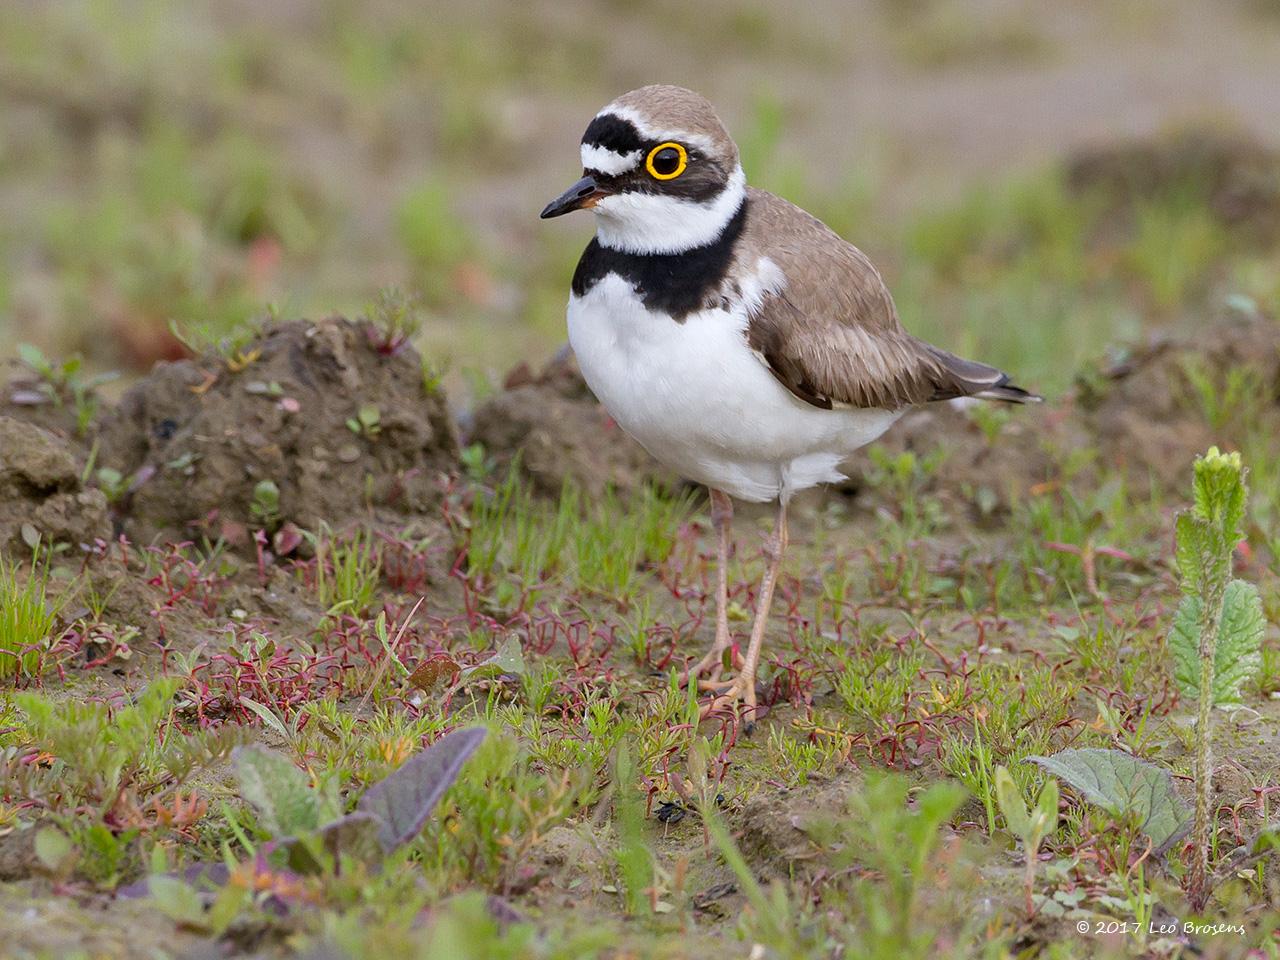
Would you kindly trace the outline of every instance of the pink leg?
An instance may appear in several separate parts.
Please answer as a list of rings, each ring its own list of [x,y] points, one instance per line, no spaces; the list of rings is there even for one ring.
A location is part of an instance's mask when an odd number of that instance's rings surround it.
[[[728,495],[710,488],[711,518],[718,535],[718,559],[716,605],[716,631],[714,643],[701,660],[686,672],[682,682],[688,683],[693,678],[705,677],[709,681],[714,682],[718,680],[723,663],[724,651],[730,647],[732,640],[729,628],[727,612],[728,594],[728,563],[730,543],[730,531],[733,514],[733,505]]]
[[[712,689],[719,689],[718,695],[703,708],[703,716],[727,708],[733,708],[740,699],[746,703],[748,723],[754,719],[756,704],[755,679],[768,621],[769,613],[783,555],[788,542],[786,503],[780,501],[773,532],[763,545],[767,563],[757,602],[757,610],[747,654],[736,678],[726,683],[712,685]]]

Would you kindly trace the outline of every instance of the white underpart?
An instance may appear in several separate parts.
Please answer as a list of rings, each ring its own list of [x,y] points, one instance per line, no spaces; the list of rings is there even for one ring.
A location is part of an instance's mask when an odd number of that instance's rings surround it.
[[[597,217],[597,238],[603,246],[635,254],[671,254],[709,244],[717,238],[741,205],[745,194],[745,175],[738,165],[731,174],[723,190],[710,201],[703,203],[681,197],[630,191],[602,198],[593,208]]]
[[[582,144],[581,149],[582,166],[586,169],[610,176],[616,176],[634,169],[640,164],[641,151],[632,151],[622,154],[597,144]]]
[[[801,401],[784,388],[748,346],[746,335],[749,304],[786,282],[776,264],[763,257],[753,275],[737,278],[744,294],[725,309],[710,309],[691,314],[680,324],[666,314],[648,310],[628,282],[612,273],[579,297],[571,296],[568,309],[569,338],[587,383],[618,424],[666,466],[685,477],[747,501],[764,502],[780,497],[788,500],[796,491],[844,478],[838,467],[851,453],[880,436],[901,415],[897,410],[855,409],[824,410]]]

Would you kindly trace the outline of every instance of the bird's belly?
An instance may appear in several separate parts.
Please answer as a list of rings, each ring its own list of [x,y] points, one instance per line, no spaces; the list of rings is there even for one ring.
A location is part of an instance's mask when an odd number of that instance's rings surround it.
[[[747,345],[745,309],[713,309],[691,314],[679,323],[664,313],[647,310],[626,282],[611,274],[568,305],[569,338],[587,384],[618,424],[671,470],[745,500],[765,501],[841,477],[836,466],[850,453],[881,435],[899,416],[895,411],[863,409],[823,410],[802,402],[785,389]]]

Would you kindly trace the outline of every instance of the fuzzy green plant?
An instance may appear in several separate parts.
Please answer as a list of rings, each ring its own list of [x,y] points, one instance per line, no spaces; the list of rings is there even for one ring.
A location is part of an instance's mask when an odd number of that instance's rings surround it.
[[[1193,859],[1189,880],[1189,896],[1198,910],[1206,903],[1210,888],[1209,860],[1212,837],[1212,707],[1239,703],[1242,684],[1257,672],[1265,620],[1257,588],[1232,576],[1233,549],[1242,540],[1247,498],[1247,469],[1238,453],[1223,454],[1214,446],[1194,463],[1194,506],[1178,516],[1176,527],[1176,559],[1183,595],[1169,638],[1176,681],[1185,696],[1198,700],[1198,714],[1195,739],[1194,773],[1196,792],[1193,834]]]
[[[20,577],[17,564],[9,561],[0,553],[0,680],[21,676],[31,676],[38,671],[42,654],[48,646],[55,625],[60,604],[49,597],[49,571],[46,564],[34,562],[28,577]]]

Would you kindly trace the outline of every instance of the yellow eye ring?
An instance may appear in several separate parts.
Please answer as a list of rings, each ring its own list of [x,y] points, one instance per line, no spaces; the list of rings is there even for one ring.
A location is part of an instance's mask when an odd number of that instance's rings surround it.
[[[646,169],[651,176],[659,180],[670,180],[680,176],[686,169],[688,158],[686,149],[679,143],[669,141],[660,144],[651,150],[646,159]],[[655,159],[659,153],[668,149],[674,149],[678,155],[678,163],[673,171],[661,172],[655,167]]]

